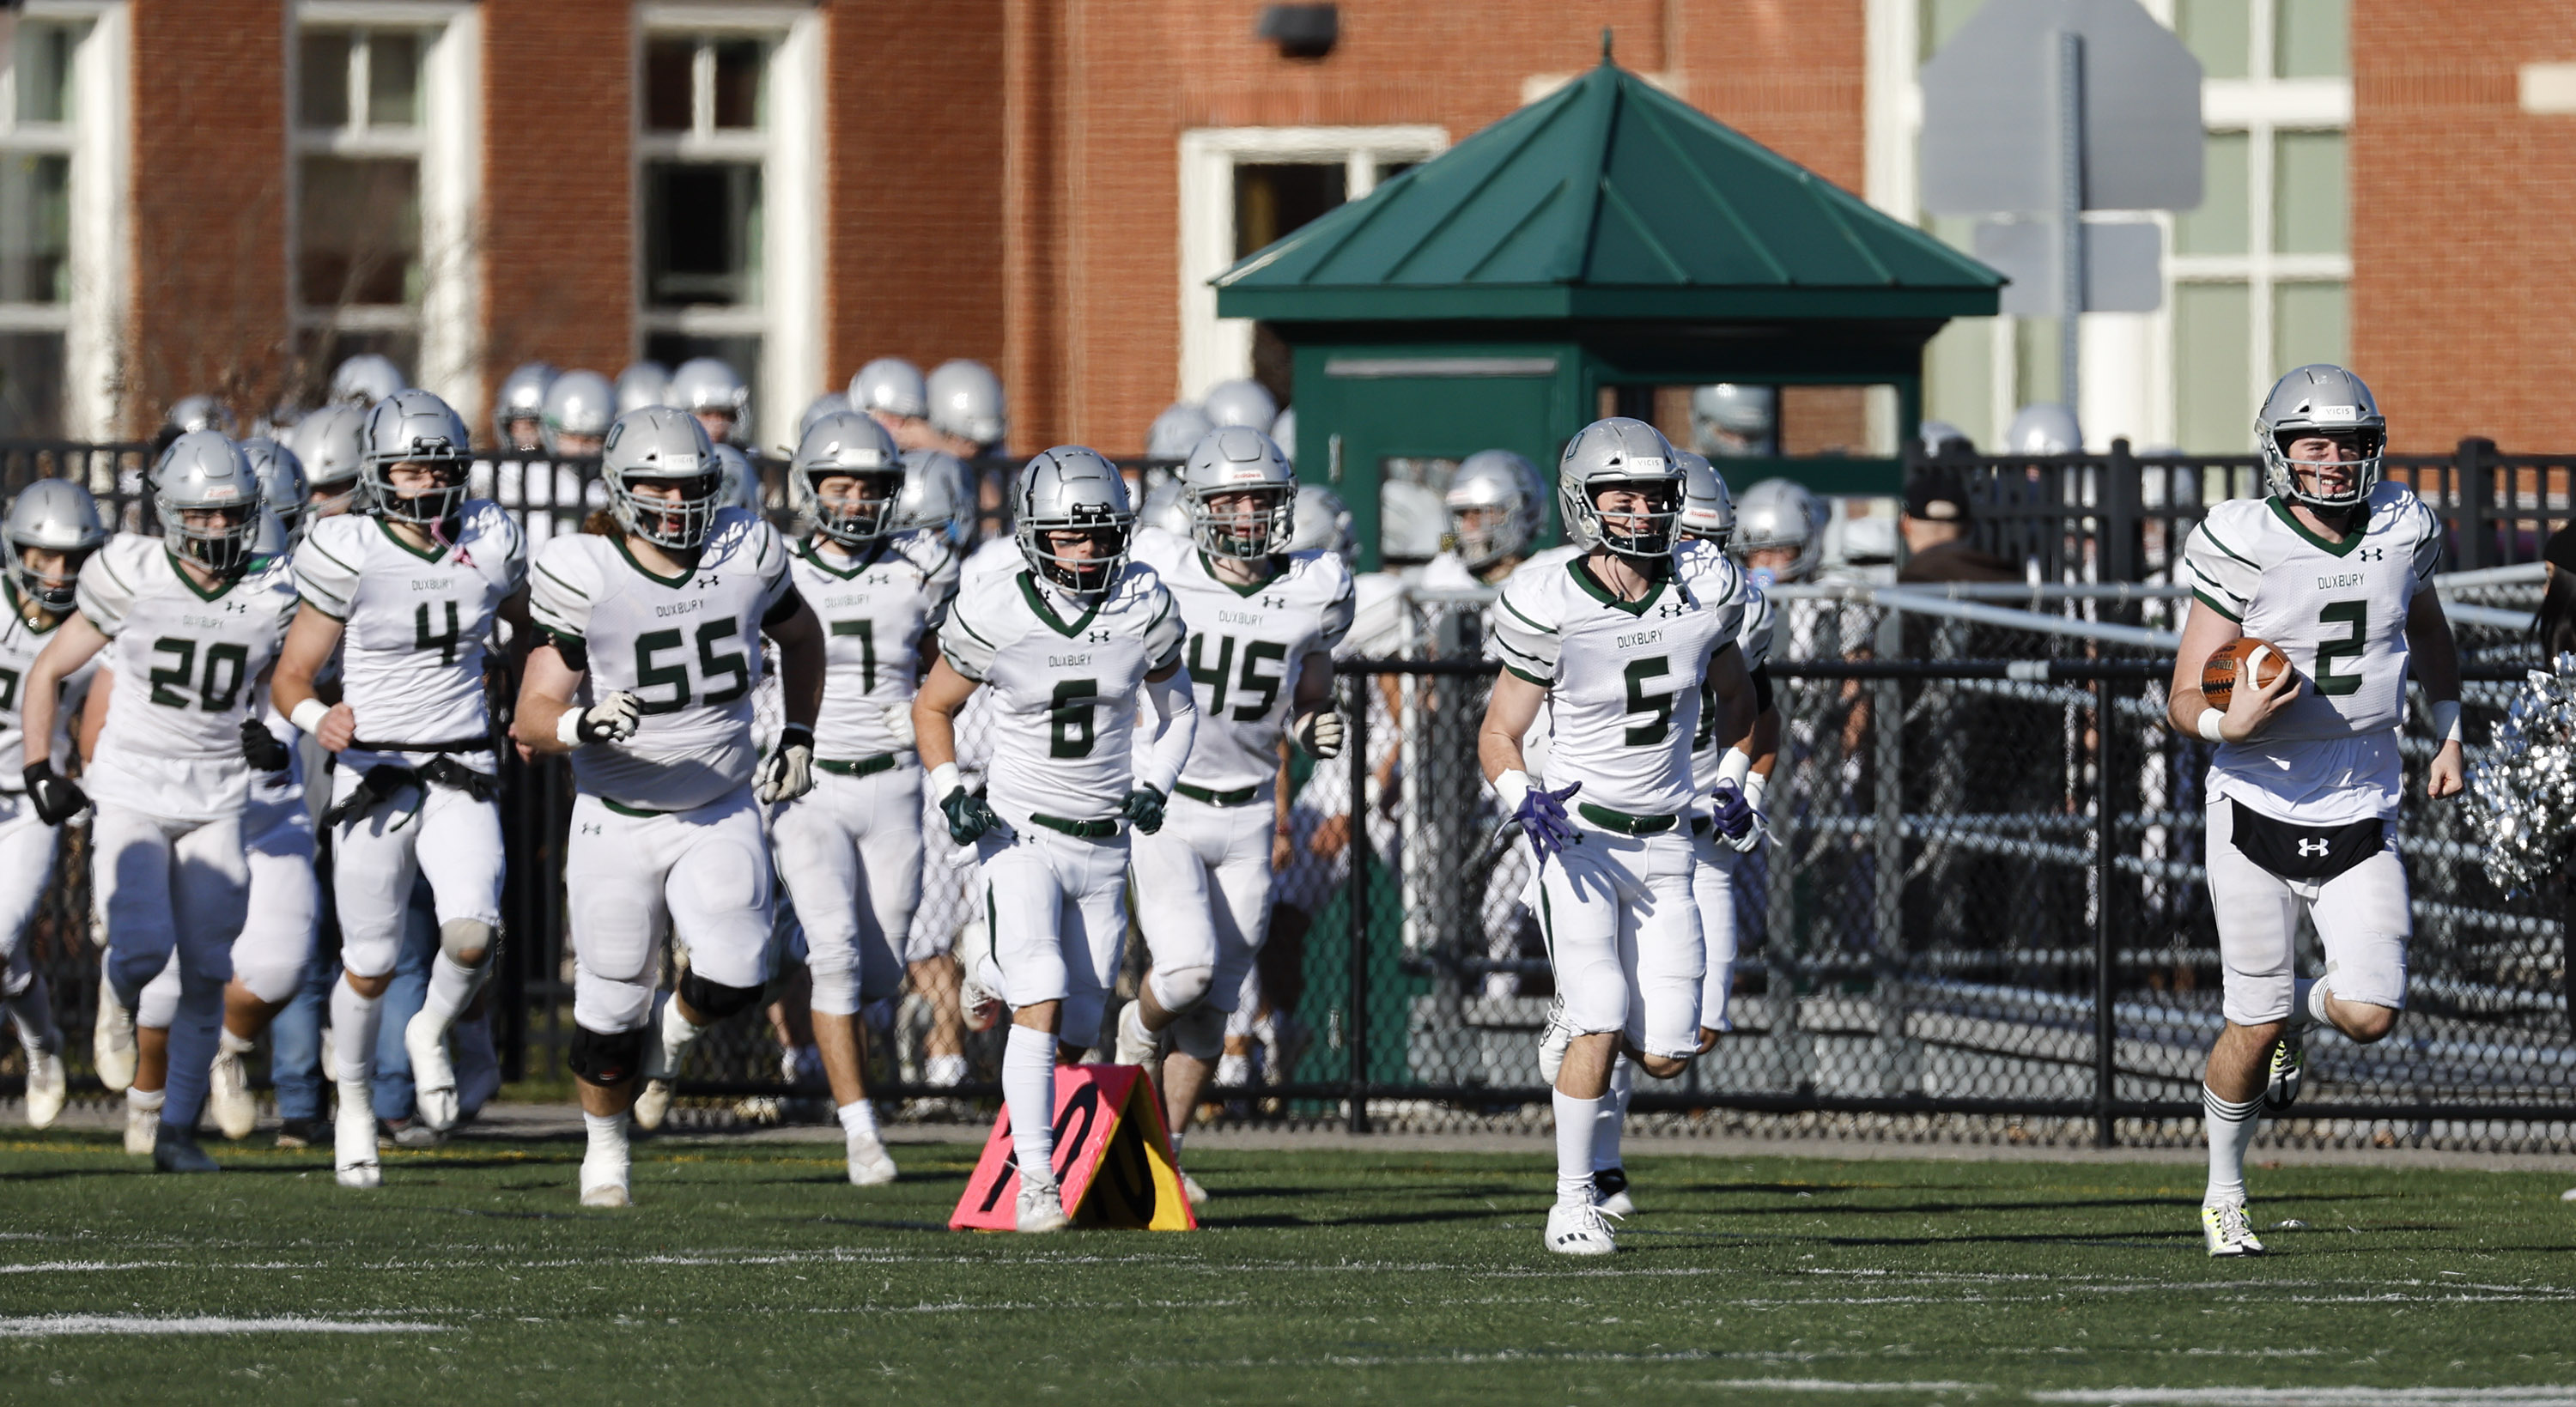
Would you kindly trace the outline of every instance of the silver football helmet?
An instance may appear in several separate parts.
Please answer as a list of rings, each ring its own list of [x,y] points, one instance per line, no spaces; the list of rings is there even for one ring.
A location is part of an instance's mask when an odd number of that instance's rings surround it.
[[[1296,413],[1293,406],[1280,412],[1267,433],[1293,468],[1296,462],[1297,448],[1295,441],[1296,429]]]
[[[299,536],[309,505],[309,479],[299,458],[290,448],[274,439],[260,437],[242,441],[240,446],[260,483],[264,502],[277,519],[280,529],[290,543]]]
[[[853,411],[855,408],[844,393],[833,391],[820,394],[812,400],[800,415],[797,440],[800,444],[813,427],[827,416]]]
[[[595,371],[575,369],[559,374],[546,390],[541,409],[541,437],[546,453],[556,457],[595,454],[596,444],[567,444],[567,438],[598,441],[614,418],[614,390],[607,377]]]
[[[446,522],[458,512],[466,499],[472,459],[470,434],[460,416],[434,393],[410,388],[379,401],[366,417],[361,460],[361,481],[368,499],[367,510],[388,520],[427,525]],[[440,482],[407,494],[395,486],[389,475],[396,465],[426,466],[441,476]]]
[[[1293,528],[1288,546],[1291,551],[1323,550],[1349,560],[1355,550],[1351,512],[1338,493],[1323,484],[1300,483],[1297,487]]]
[[[1273,426],[1279,413],[1277,402],[1270,392],[1258,382],[1247,378],[1222,382],[1210,388],[1202,402],[1202,407],[1211,424],[1219,428],[1245,427],[1267,434]]]
[[[1453,474],[1443,498],[1449,528],[1459,559],[1471,571],[1480,571],[1498,561],[1523,554],[1547,528],[1547,488],[1537,469],[1524,457],[1506,450],[1483,450],[1468,456]]]
[[[378,353],[360,353],[344,359],[334,371],[329,396],[331,403],[367,407],[409,387],[409,382],[390,359]]]
[[[364,435],[368,412],[354,406],[329,406],[304,418],[288,433],[287,442],[305,469],[309,493],[322,496],[312,509],[323,517],[349,509],[358,491],[364,455]]]
[[[2297,367],[2278,380],[2259,409],[2254,425],[2270,494],[2322,509],[2348,508],[2366,501],[2381,479],[2387,423],[2366,383],[2345,368],[2323,363]],[[2303,437],[2349,435],[2355,438],[2349,488],[2340,493],[2326,494],[2312,487],[2323,464],[2289,459],[2288,445]],[[2303,470],[2311,483],[2300,483]]]
[[[1676,535],[1684,493],[1684,470],[1672,447],[1652,424],[1628,417],[1609,417],[1588,425],[1570,441],[1561,457],[1558,474],[1559,494],[1566,521],[1618,556],[1644,561],[1669,557]],[[1629,489],[1645,494],[1649,504],[1644,510],[1605,516],[1597,506],[1600,495],[1611,489]]]
[[[185,397],[171,405],[165,419],[164,430],[184,434],[205,431],[215,431],[231,437],[237,427],[236,419],[231,409],[212,395],[198,394]]]
[[[2059,455],[2081,453],[2084,438],[2074,413],[2062,403],[2034,403],[2021,407],[2006,433],[2004,451],[2016,455]]]
[[[1739,562],[1746,562],[1753,553],[1768,549],[1791,549],[1797,554],[1789,566],[1771,569],[1775,582],[1792,583],[1808,579],[1821,559],[1824,514],[1821,504],[1809,490],[1789,479],[1771,478],[1752,485],[1736,508],[1736,529],[1730,550]]]
[[[711,441],[716,457],[720,464],[722,477],[718,500],[718,508],[736,508],[755,515],[764,513],[764,481],[757,465],[750,456],[738,447],[727,443]]]
[[[1125,482],[1118,469],[1095,451],[1082,446],[1058,446],[1041,452],[1024,466],[1014,496],[1015,538],[1024,558],[1037,573],[1061,589],[1079,596],[1096,596],[1113,586],[1126,562],[1135,525]],[[1065,531],[1090,538],[1096,555],[1081,557],[1066,556],[1054,535]]]
[[[1008,420],[1003,388],[998,377],[986,365],[970,359],[950,360],[933,371],[927,381],[928,417],[934,428],[988,449],[1000,445],[1007,436]]]
[[[905,482],[896,502],[891,527],[896,532],[926,530],[938,533],[952,548],[963,545],[976,516],[968,472],[963,462],[945,451],[924,448],[904,451],[900,457],[905,470]]]
[[[633,410],[669,403],[670,371],[658,361],[645,360],[633,363],[622,370],[615,382],[617,414],[622,415]]]
[[[812,523],[816,532],[836,543],[854,547],[874,542],[895,531],[895,511],[907,479],[906,468],[891,435],[870,415],[847,409],[824,416],[806,432],[793,456],[788,477],[789,505],[796,514]],[[853,493],[828,500],[821,491],[823,482],[837,477],[853,480]]]
[[[1201,440],[1215,427],[1201,407],[1191,402],[1175,402],[1157,415],[1147,432],[1145,454],[1150,459],[1177,460],[1186,459]]]
[[[602,449],[602,475],[611,514],[624,531],[661,547],[687,551],[702,544],[723,501],[725,465],[696,416],[673,407],[649,407],[621,414],[610,427]],[[636,486],[647,483],[673,485],[681,490],[677,499],[639,497]]]
[[[1254,561],[1283,551],[1293,535],[1296,496],[1295,473],[1276,445],[1261,431],[1244,427],[1220,427],[1207,433],[1191,451],[1181,477],[1193,542],[1210,556]],[[1220,511],[1217,499],[1250,497],[1251,505]]]
[[[1771,454],[1777,423],[1777,387],[1739,383],[1718,383],[1694,387],[1689,398],[1695,449],[1712,456],[1737,457]]]
[[[151,475],[154,505],[164,536],[174,550],[219,573],[232,571],[250,558],[262,511],[261,487],[252,466],[235,443],[213,430],[182,434],[163,453]]]
[[[1175,478],[1148,488],[1137,514],[1137,527],[1156,528],[1187,542],[1193,535],[1192,515],[1183,484]]]
[[[731,416],[732,427],[725,438],[736,445],[751,442],[751,392],[739,374],[730,365],[714,357],[697,357],[684,362],[672,373],[669,394],[672,405],[695,414],[722,414]]]
[[[1712,542],[1722,549],[1728,545],[1735,531],[1735,510],[1729,490],[1707,457],[1692,451],[1676,451],[1684,471],[1684,497],[1678,531],[1685,537]]]
[[[0,553],[4,553],[7,579],[21,595],[48,610],[62,613],[74,608],[78,578],[83,561],[108,538],[94,499],[87,489],[71,479],[49,478],[37,480],[19,493],[10,506],[0,538]],[[38,574],[23,557],[25,548],[51,551],[62,555],[57,575]]]
[[[847,388],[848,405],[863,412],[917,419],[928,416],[929,390],[923,374],[916,364],[900,357],[882,357],[869,361],[853,376]]]
[[[543,361],[529,361],[515,368],[505,377],[494,397],[492,414],[497,446],[504,452],[542,449],[542,424],[546,394],[559,373],[555,367]]]

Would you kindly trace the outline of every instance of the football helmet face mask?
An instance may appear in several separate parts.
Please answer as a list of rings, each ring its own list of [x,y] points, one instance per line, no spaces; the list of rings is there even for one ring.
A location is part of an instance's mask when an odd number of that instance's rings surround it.
[[[1221,427],[1206,434],[1191,451],[1181,479],[1188,510],[1191,540],[1208,555],[1246,561],[1264,559],[1285,549],[1294,534],[1296,491],[1294,469],[1264,433],[1244,427]]]
[[[1044,579],[1078,598],[1098,597],[1116,581],[1127,560],[1134,522],[1124,479],[1115,466],[1094,450],[1079,446],[1058,446],[1039,453],[1024,466],[1014,497],[1015,538],[1025,560]],[[1088,551],[1076,553],[1068,536],[1085,545]]]
[[[816,533],[847,548],[876,542],[895,531],[896,509],[908,477],[903,460],[890,434],[871,416],[850,409],[823,416],[803,437],[790,464],[789,483],[790,508],[813,524]]]
[[[614,417],[614,388],[605,376],[595,371],[577,369],[560,373],[546,390],[541,411],[541,440],[549,456],[591,455]]]
[[[1723,550],[1729,545],[1735,531],[1735,511],[1730,492],[1708,458],[1691,451],[1676,451],[1684,472],[1684,494],[1679,530],[1683,537],[1712,542]]]
[[[983,363],[959,358],[941,365],[927,379],[928,417],[934,428],[980,447],[998,446],[1006,437],[1008,424],[1003,388],[997,376]]]
[[[2293,369],[2274,384],[2255,419],[2255,431],[2270,493],[2318,509],[2341,511],[2366,502],[2382,477],[2387,425],[2370,389],[2349,370],[2329,364],[2310,364]],[[2303,439],[2325,439],[2335,444],[2341,460],[2292,459],[2289,447]]]
[[[1794,583],[1808,579],[1821,559],[1823,508],[1809,490],[1791,480],[1772,478],[1753,485],[1736,505],[1736,528],[1730,550],[1739,562],[1749,567],[1752,554],[1771,549],[1785,549],[1796,554],[1788,565],[1768,568],[1775,582]]]
[[[936,449],[915,449],[902,452],[905,479],[894,509],[892,528],[898,532],[924,530],[936,532],[953,549],[963,545],[974,519],[974,501],[966,468],[955,456]]]
[[[182,435],[166,449],[152,472],[153,505],[170,548],[219,574],[232,572],[249,559],[262,514],[260,485],[255,473],[237,445],[216,431],[197,431]]]
[[[847,405],[866,413],[879,413],[912,419],[926,418],[929,404],[928,386],[918,366],[903,358],[885,357],[869,361],[854,375],[847,389]]]
[[[381,354],[361,353],[345,359],[334,371],[330,391],[330,403],[366,408],[408,387],[409,383],[392,361]]]
[[[467,427],[453,409],[430,391],[404,390],[379,402],[368,412],[363,438],[361,477],[371,512],[387,520],[429,526],[444,523],[455,516],[466,499],[472,458]],[[430,477],[427,485],[401,486],[393,480],[397,468],[426,471]]]
[[[515,368],[505,377],[494,397],[492,415],[497,447],[505,452],[542,449],[542,425],[546,395],[559,373],[553,364],[532,360]]]
[[[1469,571],[1479,571],[1505,558],[1521,555],[1546,528],[1546,487],[1534,465],[1520,455],[1504,450],[1488,450],[1469,455],[1454,472],[1443,498],[1457,555]]]
[[[280,530],[290,544],[299,538],[310,504],[308,476],[294,451],[273,439],[255,438],[243,441],[240,446],[261,485],[263,501],[277,519]]]
[[[702,544],[723,502],[725,467],[699,420],[685,410],[668,407],[648,407],[621,415],[610,427],[602,449],[602,474],[612,515],[624,531],[658,547],[690,552]],[[678,492],[638,493],[646,486],[674,489]]]
[[[108,537],[94,499],[85,487],[68,479],[41,479],[24,488],[10,506],[0,538],[7,576],[21,596],[59,614],[75,607],[78,574],[85,559]],[[57,554],[57,564],[52,572],[38,572],[24,554],[31,549]]]
[[[1567,520],[1615,555],[1641,563],[1670,557],[1677,532],[1684,493],[1684,469],[1671,446],[1651,424],[1628,417],[1609,417],[1585,427],[1569,443],[1559,463],[1559,490]],[[1623,503],[1606,509],[1601,500],[1614,492],[1623,495]]]
[[[309,493],[321,496],[311,506],[311,512],[325,516],[349,510],[359,490],[364,451],[364,435],[368,413],[353,406],[329,406],[303,419],[288,433],[288,442],[304,466]]]

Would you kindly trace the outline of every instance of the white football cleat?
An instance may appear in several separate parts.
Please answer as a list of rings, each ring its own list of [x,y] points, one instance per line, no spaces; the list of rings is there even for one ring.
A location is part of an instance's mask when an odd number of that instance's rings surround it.
[[[377,1188],[382,1182],[376,1121],[372,1108],[369,1081],[341,1079],[337,1081],[338,1105],[334,1124],[335,1146],[335,1175],[339,1186],[361,1190]]]
[[[2213,1257],[2263,1255],[2266,1248],[2253,1231],[2244,1203],[2204,1204],[2201,1213],[2208,1254]]]
[[[1117,1023],[1117,1035],[1113,1059],[1118,1065],[1153,1066],[1159,1042],[1157,1034],[1146,1029],[1142,1023],[1143,1003],[1139,1000],[1130,1002],[1121,1010]]]
[[[1616,1251],[1615,1237],[1604,1209],[1593,1203],[1571,1204],[1560,1202],[1550,1207],[1545,1230],[1545,1244],[1549,1251],[1561,1254],[1587,1256],[1612,1254]]]
[[[1605,1215],[1617,1218],[1624,1218],[1634,1213],[1634,1204],[1628,1193],[1628,1183],[1623,1168],[1597,1169],[1593,1176],[1595,1201]]]
[[[126,1120],[124,1136],[124,1152],[137,1156],[151,1156],[155,1150],[160,1119],[161,1103],[158,1099],[147,1105],[134,1103],[129,1097],[126,1107]]]
[[[648,1132],[657,1130],[667,1117],[674,1098],[674,1087],[669,1079],[657,1076],[646,1079],[632,1106],[634,1126]]]
[[[404,1042],[411,1064],[415,1087],[415,1114],[431,1130],[443,1133],[455,1126],[460,1108],[456,1075],[446,1047],[446,1030],[427,1009],[415,1013],[405,1025]]]
[[[207,1105],[224,1137],[233,1140],[245,1139],[255,1130],[257,1119],[257,1103],[248,1083],[241,1056],[235,1052],[219,1050],[211,1066]]]
[[[897,1179],[899,1170],[878,1135],[865,1132],[853,1132],[846,1134],[847,1166],[850,1183],[857,1186],[871,1186],[889,1184]]]
[[[1069,1225],[1069,1219],[1062,1205],[1059,1186],[1052,1184],[1031,1186],[1024,1184],[1018,1198],[1016,1212],[1016,1231],[1023,1233],[1050,1233],[1062,1231]]]
[[[2301,1036],[2297,1031],[2287,1031],[2275,1041],[2268,1054],[2266,1086],[2261,1097],[2265,1115],[2275,1117],[2284,1114],[2297,1100],[2304,1081],[2304,1054]]]
[[[1563,1061],[1575,1033],[1565,1017],[1562,997],[1552,998],[1539,1049],[1539,1068],[1545,1084],[1552,1087],[1556,1084]]]
[[[1210,1193],[1186,1171],[1179,1171],[1181,1188],[1193,1209],[1200,1207],[1211,1199]]]
[[[60,1054],[29,1052],[26,1094],[26,1113],[30,1126],[39,1129],[50,1126],[59,1116],[67,1101],[67,1072]]]
[[[112,1093],[122,1093],[132,1085],[138,1057],[135,1034],[135,1014],[118,1003],[112,986],[102,981],[98,990],[98,1007],[94,1025],[93,1058],[96,1071],[103,1085]]]

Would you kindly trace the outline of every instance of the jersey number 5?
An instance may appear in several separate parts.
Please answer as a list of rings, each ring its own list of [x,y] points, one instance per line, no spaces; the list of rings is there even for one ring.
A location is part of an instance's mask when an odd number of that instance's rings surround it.
[[[204,650],[204,672],[201,681],[197,677],[198,642],[187,638],[161,637],[151,646],[154,656],[171,655],[175,661],[167,666],[157,665],[149,673],[150,701],[156,705],[180,710],[194,705],[209,714],[233,709],[247,676],[248,646],[235,642],[213,644]],[[193,685],[197,691],[194,701],[184,691]]]
[[[670,698],[643,702],[641,712],[647,715],[670,714],[689,706],[692,697],[691,674],[686,660],[659,665],[653,657],[663,651],[682,648],[682,632],[675,629],[644,633],[635,639],[637,691],[668,684],[672,691]],[[700,682],[706,685],[727,677],[731,683],[704,694],[700,701],[707,706],[723,705],[745,696],[750,686],[748,662],[740,649],[718,654],[714,648],[719,642],[739,637],[739,623],[731,618],[703,622],[695,632]]]
[[[1625,744],[1631,747],[1657,746],[1667,742],[1675,706],[1674,692],[1650,694],[1643,689],[1646,681],[1668,676],[1671,672],[1668,658],[1633,659],[1624,670],[1629,715],[1651,714],[1649,721],[1630,724],[1625,731]]]
[[[2364,600],[2331,602],[2320,610],[2320,623],[2349,625],[2349,633],[2343,639],[2320,640],[2315,650],[2314,681],[2318,694],[2326,696],[2342,696],[2357,692],[2364,678],[2357,669],[2346,672],[2338,671],[2336,661],[2348,659],[2358,662],[2366,651],[2368,603]]]

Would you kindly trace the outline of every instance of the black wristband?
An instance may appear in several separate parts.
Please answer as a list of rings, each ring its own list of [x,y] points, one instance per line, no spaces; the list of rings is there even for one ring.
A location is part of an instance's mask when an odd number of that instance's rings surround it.
[[[780,748],[800,744],[810,748],[814,745],[814,730],[810,725],[791,722],[783,725],[778,740]]]

